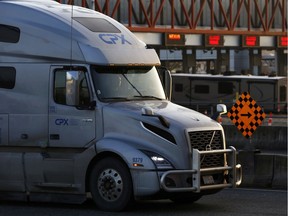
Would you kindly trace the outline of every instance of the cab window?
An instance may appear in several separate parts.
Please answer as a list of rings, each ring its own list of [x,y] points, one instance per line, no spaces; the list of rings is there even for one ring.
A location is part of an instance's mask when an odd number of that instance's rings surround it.
[[[63,70],[57,70],[55,71],[54,88],[54,94],[53,96],[56,103],[65,105],[74,106],[88,106],[90,102],[90,96],[89,89],[87,83],[87,79],[84,71],[78,70],[69,70],[71,71]]]
[[[15,85],[16,79],[16,69],[12,67],[0,67],[0,88],[9,89],[13,89]]]

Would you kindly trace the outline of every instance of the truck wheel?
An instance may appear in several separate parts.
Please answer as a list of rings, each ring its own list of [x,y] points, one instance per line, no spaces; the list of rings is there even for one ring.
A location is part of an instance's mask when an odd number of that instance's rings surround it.
[[[110,157],[101,160],[94,166],[91,172],[90,181],[90,188],[93,200],[99,208],[103,210],[114,211],[120,211],[125,209],[132,202],[133,198],[133,191],[132,182],[128,168],[123,164],[123,162],[115,158]]]

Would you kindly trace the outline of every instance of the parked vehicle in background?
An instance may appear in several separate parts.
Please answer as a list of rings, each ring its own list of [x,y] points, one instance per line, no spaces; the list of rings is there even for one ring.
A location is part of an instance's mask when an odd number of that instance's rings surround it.
[[[248,92],[257,103],[260,106],[267,112],[283,113],[287,111],[287,77],[250,76],[248,75],[221,75],[199,74],[171,74],[173,82],[172,93],[172,102],[190,108],[197,109],[202,112],[206,110],[210,111],[210,107],[214,107],[219,103],[225,103],[229,110],[235,102],[243,92]]]

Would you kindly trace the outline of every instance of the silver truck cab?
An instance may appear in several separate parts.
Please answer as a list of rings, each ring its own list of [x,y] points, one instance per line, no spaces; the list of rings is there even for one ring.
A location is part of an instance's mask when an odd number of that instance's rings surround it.
[[[154,49],[149,49],[126,28],[114,20],[95,11],[75,6],[62,5],[53,1],[27,0],[0,0],[0,177],[0,198],[16,200],[81,203],[91,196],[98,207],[104,210],[117,211],[125,209],[133,200],[144,199],[168,198],[175,201],[192,202],[207,194],[214,193],[226,187],[235,187],[241,183],[241,166],[236,164],[236,150],[232,147],[226,148],[224,131],[220,124],[208,117],[195,111],[174,104],[169,101],[169,86],[165,95],[158,72],[159,59]],[[163,73],[169,77],[170,72]]]

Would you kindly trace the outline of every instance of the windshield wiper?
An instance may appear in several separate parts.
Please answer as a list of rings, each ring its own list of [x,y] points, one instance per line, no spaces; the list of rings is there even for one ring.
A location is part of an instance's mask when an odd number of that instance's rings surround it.
[[[141,96],[142,96],[141,92],[136,88],[126,76],[125,74],[122,74],[123,76],[126,80],[132,87],[135,91],[136,90],[137,93]]]
[[[138,96],[140,95],[136,95],[133,97],[139,98],[143,98],[147,99],[148,98],[152,99],[163,100],[163,98],[155,97],[157,96],[148,95],[144,95]]]
[[[130,101],[130,99],[126,97],[104,97],[100,99],[103,100],[121,100]]]

